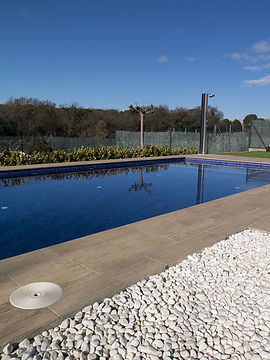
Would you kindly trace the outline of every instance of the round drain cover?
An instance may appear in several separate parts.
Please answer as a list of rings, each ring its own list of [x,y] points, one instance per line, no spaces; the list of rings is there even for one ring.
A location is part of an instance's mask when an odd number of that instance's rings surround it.
[[[35,283],[31,283],[27,285],[21,287],[17,289],[11,294],[9,299],[11,304],[16,307],[23,309],[37,309],[45,307],[51,305],[60,299],[63,293],[63,291],[59,285],[53,283],[47,282],[37,282]]]

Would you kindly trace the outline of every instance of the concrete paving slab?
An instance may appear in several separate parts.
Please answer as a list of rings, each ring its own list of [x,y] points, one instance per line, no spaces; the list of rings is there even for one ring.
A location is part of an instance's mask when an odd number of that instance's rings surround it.
[[[262,230],[266,232],[270,232],[270,214],[269,216],[265,216],[265,217],[259,220],[255,221],[251,224],[248,226],[251,228]]]
[[[156,217],[145,220],[132,224],[128,225],[128,228],[132,227],[133,228],[137,229],[142,233],[149,236],[154,236],[158,237],[163,236],[167,236],[171,234],[173,234],[181,229],[181,226],[182,225],[170,218],[170,216],[162,215],[157,217]]]
[[[0,273],[5,273],[12,268],[12,269],[15,273],[16,269],[19,273],[22,269],[23,268],[25,272],[26,270],[27,269],[34,269],[36,265],[37,265],[43,262],[44,258],[48,259],[52,259],[56,257],[58,255],[53,252],[51,248],[45,248],[40,250],[30,252],[9,258],[4,259],[0,261]]]
[[[15,271],[14,272],[12,268],[5,274],[15,281],[21,286],[34,282],[51,282],[55,283],[64,288],[75,282],[79,282],[83,278],[87,277],[90,278],[96,276],[96,274],[90,270],[80,265],[82,264],[75,265],[68,263],[47,261],[36,265],[34,271],[30,269],[26,269],[26,271],[21,272]]]
[[[222,236],[218,236],[215,234],[204,232],[198,232],[194,234],[184,232],[173,235],[174,241],[168,241],[161,247],[155,248],[150,250],[146,253],[150,258],[163,262],[161,263],[169,264],[170,266],[178,263],[182,260],[188,255],[192,253],[197,252],[208,246],[209,246],[225,238]]]
[[[17,283],[13,281],[4,274],[0,274],[0,282],[1,286],[0,297],[0,304],[3,305],[4,305],[9,302],[8,301],[7,294],[11,294],[18,286],[18,284]],[[3,308],[2,309],[3,311]]]
[[[13,339],[22,334],[34,335],[38,331],[42,331],[44,324],[48,324],[53,321],[58,320],[58,317],[50,309],[46,308],[35,310],[24,310],[13,307],[11,304],[6,302],[5,304],[0,304],[0,332],[1,346],[9,342]],[[0,283],[1,292],[2,290],[2,283]]]
[[[108,271],[96,276],[82,279],[80,281],[74,282],[65,287],[65,292],[63,298],[56,303],[50,306],[50,309],[57,313],[58,317],[68,313],[72,309],[79,309],[84,307],[84,306],[100,300],[106,297],[111,296],[117,292],[136,282],[143,277],[147,277],[155,273],[160,272],[165,269],[165,264],[161,264],[161,263],[143,256],[137,256],[132,262],[130,259],[124,258],[120,261],[114,260],[108,269]],[[106,260],[100,259],[100,261],[106,262]]]

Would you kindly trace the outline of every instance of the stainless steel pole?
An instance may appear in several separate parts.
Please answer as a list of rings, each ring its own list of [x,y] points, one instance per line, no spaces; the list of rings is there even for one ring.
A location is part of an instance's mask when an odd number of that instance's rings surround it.
[[[207,93],[203,93],[202,95],[201,110],[201,115],[200,134],[200,146],[199,153],[201,154],[205,154],[206,144],[206,131],[207,115],[208,99],[208,95]]]

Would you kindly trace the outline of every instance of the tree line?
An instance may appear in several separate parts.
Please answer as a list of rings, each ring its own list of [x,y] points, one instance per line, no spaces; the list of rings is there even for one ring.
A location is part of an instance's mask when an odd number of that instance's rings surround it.
[[[84,137],[113,138],[116,130],[136,131],[140,131],[140,122],[137,114],[130,109],[124,111],[120,111],[112,109],[103,109],[83,108],[76,104],[55,106],[56,104],[47,100],[43,101],[33,98],[28,98],[23,97],[15,99],[12,98],[4,104],[0,104],[0,136],[51,136]],[[188,109],[180,107],[170,111],[166,105],[154,106],[154,111],[146,115],[144,123],[144,131],[167,131],[171,130],[180,131],[197,131],[200,127],[200,119],[201,115],[199,106],[192,109]],[[231,120],[223,118],[223,113],[216,108],[209,106],[208,111],[208,129],[223,132],[230,131],[234,132],[242,130],[242,123],[237,119]],[[254,114],[250,114],[244,118],[245,127],[247,130],[249,122],[246,118],[252,116],[258,117]]]

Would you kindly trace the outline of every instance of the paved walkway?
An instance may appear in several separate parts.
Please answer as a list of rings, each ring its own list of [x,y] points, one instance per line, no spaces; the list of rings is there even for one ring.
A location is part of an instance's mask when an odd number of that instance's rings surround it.
[[[190,254],[227,237],[248,227],[254,228],[270,232],[270,184],[262,187],[181,210],[78,239],[0,261],[0,345],[37,334],[44,328],[49,328],[58,323],[64,318],[73,315],[83,306],[113,295],[133,283],[144,277],[163,271],[166,267],[177,263]],[[64,296],[58,302],[47,308],[36,310],[23,310],[13,307],[9,302],[9,295],[19,286],[38,281],[46,281],[58,283],[64,289]],[[270,159],[255,159],[239,157],[212,155],[206,155],[207,158],[223,159],[266,163],[270,164]]]

